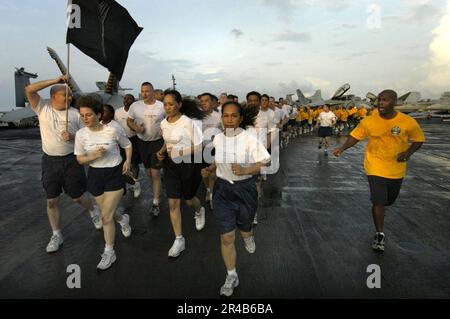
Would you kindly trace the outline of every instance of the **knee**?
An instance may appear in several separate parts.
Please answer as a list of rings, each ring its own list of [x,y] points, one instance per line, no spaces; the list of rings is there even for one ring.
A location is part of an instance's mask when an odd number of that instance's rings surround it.
[[[222,245],[227,246],[227,247],[233,245],[235,241],[235,235],[233,234],[226,234],[221,236],[221,241]]]
[[[113,214],[109,214],[106,216],[102,215],[102,223],[104,226],[107,225],[111,224],[113,221]]]
[[[58,198],[53,198],[55,199],[48,199],[47,202],[47,207],[50,209],[55,209],[57,207],[58,203]]]
[[[192,199],[190,200],[186,200],[186,204],[189,206],[193,206],[193,204],[194,204]]]
[[[179,209],[180,205],[180,201],[178,200],[174,200],[176,201],[169,201],[169,209],[171,212],[176,210]]]
[[[153,170],[153,169],[149,172],[149,176],[153,179],[154,179],[158,180],[160,177],[160,171],[158,170]]]

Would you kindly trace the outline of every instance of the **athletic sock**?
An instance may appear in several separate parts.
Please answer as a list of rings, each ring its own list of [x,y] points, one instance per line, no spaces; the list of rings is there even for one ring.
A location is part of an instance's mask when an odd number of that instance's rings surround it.
[[[155,206],[159,206],[159,199],[153,199],[153,205]]]
[[[61,231],[59,230],[54,230],[53,233],[53,235],[61,236]]]
[[[228,270],[227,272],[230,277],[231,276],[237,276],[236,268],[235,268],[231,270]]]
[[[111,245],[105,244],[105,252],[114,252],[114,245]]]

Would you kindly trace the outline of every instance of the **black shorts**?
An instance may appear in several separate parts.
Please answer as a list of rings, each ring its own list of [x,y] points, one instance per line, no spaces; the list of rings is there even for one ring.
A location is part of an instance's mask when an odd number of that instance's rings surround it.
[[[301,127],[305,127],[308,123],[308,120],[302,120],[300,123]]]
[[[213,212],[215,216],[217,224],[221,234],[229,233],[237,228],[245,232],[249,232],[251,231],[254,218],[257,211],[258,203],[258,197],[255,176],[246,180],[240,181],[235,181],[233,184],[218,177],[214,185],[213,196],[213,204],[214,208]]]
[[[138,147],[139,140],[138,136],[132,136],[134,137],[130,137],[129,139],[132,145],[132,153],[131,164],[134,165],[138,165],[141,163],[142,163],[139,151],[139,145]]]
[[[394,204],[400,192],[401,187],[403,179],[390,179],[382,177],[376,176],[368,176],[369,186],[370,186],[371,198],[372,204],[378,206],[390,206]]]
[[[333,132],[332,127],[323,127],[321,126],[318,131],[318,136],[322,138],[324,137],[328,137],[333,135]]]
[[[288,123],[283,125],[282,130],[283,132],[287,132],[288,130],[288,126],[289,124]]]
[[[288,124],[288,126],[293,126],[291,127],[296,126],[296,120],[294,119],[289,119]]]
[[[156,156],[157,152],[161,149],[164,144],[164,140],[162,138],[155,141],[144,141],[138,138],[138,147],[141,160],[145,168],[147,169],[151,168],[156,169],[160,169],[160,163]]]
[[[201,171],[202,167],[202,163],[194,163],[192,158],[192,163],[175,163],[167,156],[164,161],[164,185],[166,189],[167,197],[171,199],[180,199],[191,200],[195,195],[199,187],[202,180]]]
[[[88,172],[87,190],[95,197],[100,196],[106,192],[110,192],[119,190],[125,188],[125,179],[122,173],[122,164],[111,168],[101,168],[89,167]]]
[[[47,199],[57,198],[63,191],[73,199],[79,198],[86,190],[86,177],[84,169],[84,166],[79,164],[74,154],[70,154],[65,156],[51,156],[44,154],[42,158],[42,176],[41,178],[43,187],[46,192]]]

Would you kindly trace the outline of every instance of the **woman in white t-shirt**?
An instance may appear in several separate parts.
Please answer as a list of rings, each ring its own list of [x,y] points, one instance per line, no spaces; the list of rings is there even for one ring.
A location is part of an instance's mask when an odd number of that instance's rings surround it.
[[[235,237],[236,227],[240,230],[241,234],[244,239],[245,247],[249,253],[254,253],[256,249],[252,229],[254,217],[257,210],[258,197],[255,180],[255,176],[259,174],[262,166],[268,163],[270,156],[265,147],[253,134],[244,129],[248,126],[253,126],[255,118],[251,110],[243,109],[239,103],[229,102],[222,106],[222,121],[225,131],[215,136],[213,143],[215,148],[215,161],[210,167],[203,169],[202,174],[207,175],[215,170],[217,178],[213,192],[214,214],[221,233],[221,246],[222,256],[228,271],[225,283],[220,289],[220,295],[231,296],[239,281],[236,269],[236,260]]]
[[[196,102],[186,99],[183,100],[180,93],[174,90],[165,91],[164,102],[164,109],[168,117],[161,122],[161,128],[164,144],[162,148],[157,152],[157,156],[160,161],[164,161],[164,182],[169,203],[170,217],[174,233],[176,238],[167,255],[174,258],[178,257],[185,248],[185,239],[182,234],[181,205],[181,199],[185,199],[188,205],[194,207],[195,211],[195,219],[196,229],[200,231],[205,226],[205,209],[201,205],[200,200],[195,196],[202,179],[201,175],[202,155],[202,133],[199,125],[194,123],[193,119],[202,120],[207,114],[200,109]]]
[[[94,196],[97,203],[101,210],[105,243],[105,249],[100,262],[97,266],[98,269],[104,270],[109,268],[116,259],[114,249],[115,227],[113,217],[121,226],[122,232],[125,237],[131,236],[131,228],[129,224],[129,216],[120,214],[115,211],[124,191],[125,183],[123,175],[129,171],[132,152],[132,147],[130,142],[126,135],[111,126],[104,125],[100,123],[100,119],[102,112],[102,106],[100,102],[89,96],[79,98],[77,105],[80,111],[80,115],[85,125],[85,127],[76,133],[75,142],[75,154],[79,163],[89,165],[87,187],[88,191]],[[125,149],[126,159],[122,165],[122,158],[120,154],[119,146]]]

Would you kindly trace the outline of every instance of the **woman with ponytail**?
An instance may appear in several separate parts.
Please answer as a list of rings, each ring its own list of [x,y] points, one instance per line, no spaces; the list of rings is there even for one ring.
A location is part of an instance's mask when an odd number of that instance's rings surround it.
[[[202,133],[200,128],[194,122],[194,120],[202,120],[207,114],[200,109],[196,102],[188,99],[182,99],[181,94],[177,91],[171,90],[165,92],[164,101],[164,107],[167,117],[161,124],[161,128],[164,144],[157,156],[160,161],[164,161],[164,181],[168,199],[169,205],[171,223],[176,237],[174,242],[167,255],[174,258],[179,256],[181,252],[185,250],[185,239],[182,234],[181,203],[181,199],[185,199],[188,205],[194,207],[195,211],[195,224],[198,231],[202,230],[205,224],[205,209],[201,205],[200,201],[195,195],[202,180],[201,174],[202,156]]]

